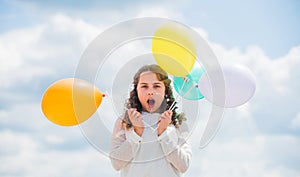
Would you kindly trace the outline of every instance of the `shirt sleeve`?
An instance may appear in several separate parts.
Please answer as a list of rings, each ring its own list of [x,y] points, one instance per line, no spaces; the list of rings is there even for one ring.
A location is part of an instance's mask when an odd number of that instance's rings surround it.
[[[142,139],[140,136],[135,133],[133,129],[127,130],[125,130],[122,126],[122,120],[118,119],[115,123],[114,131],[113,132],[111,142],[111,147],[109,155],[112,165],[117,171],[125,167],[134,158],[138,151],[139,150]]]
[[[188,169],[192,155],[191,145],[187,142],[187,139],[189,132],[188,128],[186,124],[182,124],[180,128],[175,128],[173,125],[168,127],[158,138],[159,141],[161,145],[163,151],[166,156],[167,161],[170,163],[180,172],[183,173]]]

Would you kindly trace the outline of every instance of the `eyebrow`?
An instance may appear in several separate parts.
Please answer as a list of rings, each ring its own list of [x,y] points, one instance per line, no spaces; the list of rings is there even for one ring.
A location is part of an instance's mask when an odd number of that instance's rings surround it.
[[[151,84],[156,85],[160,85],[164,84],[160,82],[156,82],[154,83],[139,83],[142,85],[146,85]]]

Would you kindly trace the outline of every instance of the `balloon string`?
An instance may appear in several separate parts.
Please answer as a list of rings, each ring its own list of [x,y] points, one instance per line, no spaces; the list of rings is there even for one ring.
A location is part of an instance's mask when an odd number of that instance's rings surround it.
[[[175,105],[175,101],[177,98],[176,96],[176,98],[173,102],[169,109],[170,110],[172,111],[174,105],[175,108],[174,103]]]
[[[190,88],[189,89],[182,97],[181,96],[179,100],[180,102],[182,98],[190,92],[191,92],[194,87],[196,88],[197,85],[196,84],[195,85],[193,81],[193,86]],[[173,111],[174,107],[175,109],[175,104],[170,110],[171,111]],[[173,103],[176,101],[174,99],[174,102]],[[174,104],[172,104],[172,105],[173,105]]]
[[[188,82],[189,78],[185,77],[184,78],[183,77],[184,81],[180,89],[180,93],[181,93],[186,83]],[[178,96],[178,95],[177,94],[177,96]]]
[[[196,85],[194,81],[192,81],[193,86],[190,88],[189,89],[186,93],[183,93],[185,94],[181,97],[180,97],[179,101],[181,101],[182,97],[186,96],[186,95],[192,91],[192,89],[197,87],[197,83]],[[170,111],[174,111],[173,110],[175,107],[175,101],[177,99],[178,95],[177,94],[176,98],[173,102],[169,109]],[[186,79],[184,83],[183,86],[186,82]],[[181,88],[183,88],[182,86]],[[181,94],[181,91],[180,92]]]
[[[158,127],[154,128],[149,124],[145,121],[143,119],[142,121],[145,126],[143,127],[149,127],[153,132],[157,130]],[[128,111],[129,109],[130,108],[125,108],[125,111]]]
[[[184,79],[184,81],[180,89],[179,88],[179,92],[180,94],[181,93],[185,85],[186,82],[187,84],[188,78],[186,77],[182,78]],[[179,93],[178,95],[176,97],[168,110],[172,110],[171,111],[173,110],[173,106],[175,106],[176,100],[177,98],[178,100]]]

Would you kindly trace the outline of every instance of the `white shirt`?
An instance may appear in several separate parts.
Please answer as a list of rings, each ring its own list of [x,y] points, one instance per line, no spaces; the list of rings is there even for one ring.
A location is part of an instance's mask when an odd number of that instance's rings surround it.
[[[160,116],[160,113],[152,113],[142,112],[143,119],[145,128],[141,137],[135,133],[133,129],[128,130],[124,130],[121,118],[116,121],[111,143],[110,157],[113,167],[117,170],[121,170],[121,177],[183,177],[183,173],[188,169],[192,154],[190,145],[185,140],[188,134],[188,129],[185,123],[179,129],[174,127],[173,125],[168,126],[166,130],[159,136],[157,134],[157,121]]]

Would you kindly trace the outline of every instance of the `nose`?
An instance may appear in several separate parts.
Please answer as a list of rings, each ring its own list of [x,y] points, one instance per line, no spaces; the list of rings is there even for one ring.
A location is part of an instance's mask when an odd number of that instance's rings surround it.
[[[153,96],[153,92],[148,92],[148,94],[146,95]]]

